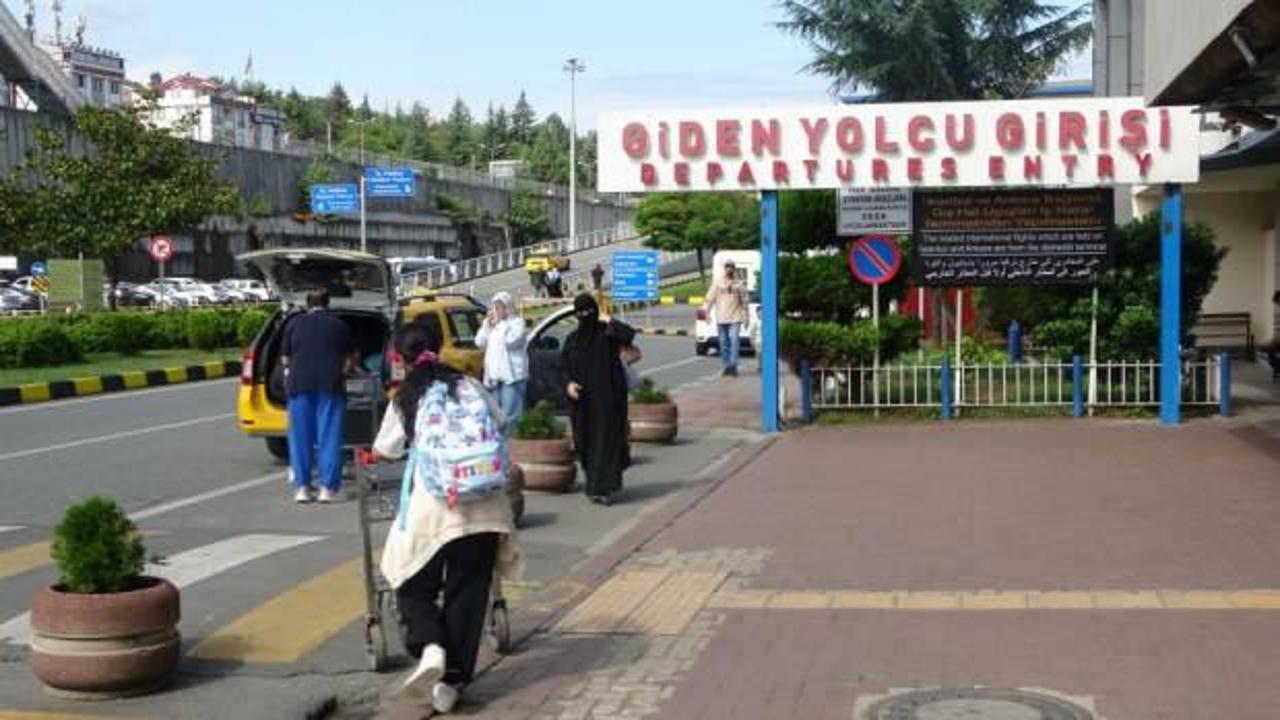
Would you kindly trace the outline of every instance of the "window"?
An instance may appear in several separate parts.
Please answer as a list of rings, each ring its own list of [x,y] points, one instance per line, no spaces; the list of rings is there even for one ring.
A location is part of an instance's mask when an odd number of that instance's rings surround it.
[[[77,87],[83,89],[85,86],[85,76],[80,73],[75,73],[75,79]]]
[[[121,89],[121,85],[120,81],[114,80],[110,84],[110,92],[115,95],[120,94]]]
[[[448,317],[453,333],[455,346],[467,348],[475,348],[475,338],[484,320],[485,314],[482,310],[473,308],[458,310],[449,310]]]
[[[104,82],[102,78],[96,77],[92,79],[92,88],[93,92],[98,93],[102,93],[104,90]]]

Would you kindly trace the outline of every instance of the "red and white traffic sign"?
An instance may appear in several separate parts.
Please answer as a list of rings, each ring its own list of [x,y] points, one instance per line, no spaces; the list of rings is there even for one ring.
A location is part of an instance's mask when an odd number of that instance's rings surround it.
[[[869,285],[876,286],[889,282],[896,275],[902,264],[902,255],[895,241],[888,236],[877,234],[864,237],[854,243],[850,249],[848,261],[850,269],[855,278]]]
[[[173,252],[173,243],[170,237],[162,235],[155,235],[150,238],[149,245],[149,252],[151,256],[156,262],[163,263],[172,258]]]

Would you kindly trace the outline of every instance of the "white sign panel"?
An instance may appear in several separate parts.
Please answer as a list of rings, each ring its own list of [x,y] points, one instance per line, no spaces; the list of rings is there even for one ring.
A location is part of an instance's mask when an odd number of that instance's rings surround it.
[[[0,271],[5,271],[16,272],[18,268],[18,260],[16,256],[0,256]]]
[[[1082,187],[1198,181],[1199,173],[1199,123],[1191,108],[1146,108],[1141,98],[1074,98],[1045,100],[847,105],[720,110],[611,112],[599,116],[599,192],[734,191],[892,187]]]
[[[848,237],[871,234],[906,235],[911,234],[912,206],[912,194],[909,189],[885,188],[884,189],[842,190],[837,192],[838,213],[837,236]]]

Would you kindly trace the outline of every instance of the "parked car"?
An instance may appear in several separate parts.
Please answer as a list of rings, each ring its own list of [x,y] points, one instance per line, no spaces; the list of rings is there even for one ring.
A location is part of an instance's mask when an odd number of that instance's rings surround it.
[[[146,288],[156,294],[156,304],[160,307],[167,309],[192,308],[206,303],[201,295],[187,288],[158,281],[154,281]]]
[[[238,294],[242,302],[269,302],[272,298],[269,289],[262,281],[249,279],[224,279],[219,283],[219,287],[226,291]]]
[[[11,312],[40,311],[42,303],[39,296],[15,287],[0,288],[0,311]]]
[[[43,295],[34,289],[34,279],[30,276],[23,276],[18,278],[11,283],[10,287],[22,290],[30,294]]]
[[[154,280],[150,285],[154,288],[164,288],[178,291],[184,304],[189,306],[204,305],[213,305],[219,303],[219,297],[208,284],[199,281],[192,278],[174,277]]]
[[[571,304],[557,309],[532,328],[525,343],[529,361],[529,378],[526,394],[527,407],[532,407],[543,401],[547,401],[560,413],[567,412],[568,402],[565,392],[561,353],[568,335],[578,328],[578,324],[574,316],[574,309]],[[608,310],[612,311],[612,302],[606,298],[605,303]]]
[[[568,271],[572,265],[569,256],[555,254],[550,249],[540,249],[534,251],[526,257],[525,270],[529,273],[544,273],[549,271],[552,267],[556,267],[562,272]]]
[[[147,286],[126,282],[117,282],[114,292],[116,307],[150,307],[156,304],[158,296],[156,292]],[[103,285],[103,307],[109,306],[108,297],[112,293],[110,285]]]

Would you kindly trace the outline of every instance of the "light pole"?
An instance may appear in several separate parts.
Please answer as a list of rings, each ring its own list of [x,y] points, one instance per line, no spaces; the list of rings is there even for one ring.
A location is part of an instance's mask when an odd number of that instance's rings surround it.
[[[576,75],[586,70],[585,64],[578,58],[571,58],[566,61],[563,70],[570,74],[571,86],[570,141],[570,152],[569,167],[570,171],[569,186],[569,251],[576,250],[576,174]]]
[[[349,121],[358,125],[360,133],[359,158],[360,171],[359,180],[360,220],[360,246],[361,252],[367,252],[367,226],[366,177],[364,145],[365,135],[365,125],[372,119],[358,120],[353,119]]]

